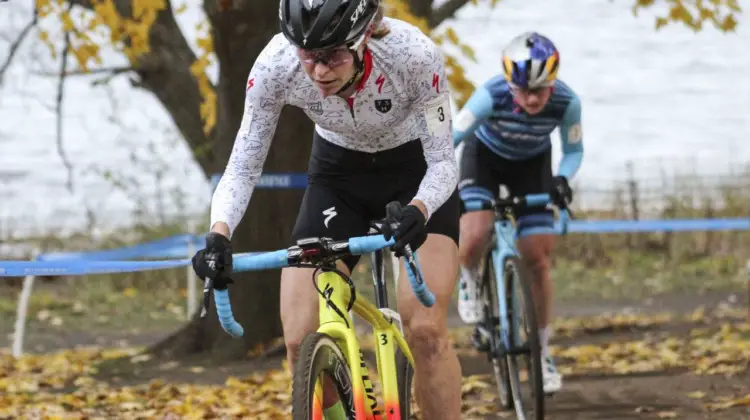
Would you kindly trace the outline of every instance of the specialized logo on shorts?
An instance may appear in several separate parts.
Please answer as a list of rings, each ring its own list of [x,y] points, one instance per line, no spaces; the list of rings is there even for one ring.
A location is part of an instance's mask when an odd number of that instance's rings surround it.
[[[392,106],[392,103],[390,99],[379,99],[374,101],[376,110],[382,113],[386,113],[390,111]]]
[[[326,228],[328,228],[328,224],[331,219],[337,215],[337,213],[335,209],[335,206],[329,208],[324,210],[322,214],[327,217],[324,220],[324,224]]]

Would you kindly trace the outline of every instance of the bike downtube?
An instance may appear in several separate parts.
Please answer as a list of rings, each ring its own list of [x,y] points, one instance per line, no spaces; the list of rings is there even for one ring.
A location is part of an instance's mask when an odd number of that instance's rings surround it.
[[[372,400],[375,398],[371,380],[367,371],[353,325],[351,317],[346,309],[349,296],[349,286],[338,274],[331,272],[324,272],[318,275],[317,282],[318,287],[324,294],[319,296],[319,317],[320,325],[318,332],[331,336],[339,345],[346,356],[347,362],[351,371],[353,400],[356,413],[355,420],[381,420],[381,416],[375,417],[372,408]],[[333,304],[339,309],[340,314],[333,309]]]

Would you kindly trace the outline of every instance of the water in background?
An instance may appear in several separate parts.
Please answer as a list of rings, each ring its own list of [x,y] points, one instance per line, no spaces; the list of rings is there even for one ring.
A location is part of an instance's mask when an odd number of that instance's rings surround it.
[[[613,182],[624,179],[627,161],[635,161],[635,176],[646,179],[676,172],[724,173],[749,161],[750,101],[750,55],[745,53],[750,36],[747,19],[741,20],[737,33],[724,35],[710,27],[698,34],[677,25],[654,32],[653,11],[633,17],[630,2],[615,3],[597,0],[562,2],[503,0],[493,11],[484,6],[468,5],[442,27],[451,26],[476,52],[478,63],[465,62],[469,78],[478,85],[500,71],[499,55],[503,45],[518,32],[536,29],[552,38],[562,53],[560,77],[581,96],[583,108],[585,159],[576,181],[584,193],[577,196],[588,206],[596,205],[597,198],[584,192],[610,188]],[[0,90],[0,198],[0,230],[31,232],[62,227],[75,230],[86,226],[86,209],[93,210],[101,227],[131,224],[136,209],[151,214],[200,214],[209,203],[210,187],[175,131],[169,117],[155,98],[146,92],[132,89],[126,77],[117,77],[107,86],[92,87],[93,76],[69,77],[66,87],[64,142],[67,155],[74,168],[74,192],[66,190],[67,172],[56,150],[55,103],[57,79],[39,73],[54,73],[59,67],[44,45],[32,38],[23,45]],[[30,17],[29,5],[11,1],[0,6],[0,57],[7,57],[10,44]],[[188,39],[195,38],[195,24],[202,19],[199,1],[188,1],[188,11],[178,17]],[[125,65],[124,60],[113,51],[105,51],[105,66]],[[555,161],[561,155],[555,136]],[[54,36],[56,28],[49,22],[45,23]]]

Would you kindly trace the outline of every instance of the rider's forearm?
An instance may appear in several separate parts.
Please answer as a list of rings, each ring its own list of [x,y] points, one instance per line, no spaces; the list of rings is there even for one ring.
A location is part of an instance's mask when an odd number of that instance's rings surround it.
[[[211,228],[211,232],[219,233],[220,234],[228,238],[229,238],[231,233],[230,232],[229,226],[224,222],[219,221],[215,223],[214,223]]]
[[[212,231],[216,225],[221,224],[226,226],[226,235],[229,239],[242,219],[249,203],[255,181],[241,177],[227,177],[226,173],[217,187],[213,197],[211,206],[210,223]],[[225,185],[221,184],[226,180]]]
[[[583,150],[576,151],[565,153],[560,163],[558,171],[558,175],[564,176],[566,179],[570,180],[574,177],[581,165],[583,157]]]
[[[419,209],[421,211],[427,221],[429,214],[425,205],[422,201],[417,199],[413,199],[409,204],[409,205],[413,205]]]
[[[417,201],[423,204],[427,221],[435,211],[446,202],[456,188],[458,181],[458,170],[452,147],[450,150],[450,158],[433,163],[428,163],[428,167],[424,177],[421,182],[418,190],[412,201]]]
[[[564,115],[560,128],[560,136],[563,155],[558,171],[558,175],[564,176],[569,180],[576,174],[581,165],[583,157],[583,138],[581,120],[581,106],[580,99],[575,97],[569,104]]]

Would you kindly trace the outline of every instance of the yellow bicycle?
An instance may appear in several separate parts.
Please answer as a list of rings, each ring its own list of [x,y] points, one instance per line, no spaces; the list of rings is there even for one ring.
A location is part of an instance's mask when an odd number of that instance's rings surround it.
[[[320,325],[317,331],[308,335],[303,341],[293,377],[292,416],[294,420],[323,420],[322,398],[323,392],[322,379],[327,376],[333,384],[349,420],[406,420],[410,418],[411,381],[413,375],[414,361],[404,337],[399,314],[389,308],[385,282],[383,249],[393,244],[393,239],[388,241],[381,235],[371,235],[336,241],[326,238],[309,238],[298,240],[296,245],[286,249],[255,255],[236,255],[233,265],[234,272],[289,267],[314,267],[313,282],[319,294]],[[371,254],[375,303],[356,295],[355,287],[350,277],[336,269],[335,262],[345,256]],[[377,399],[365,360],[354,328],[352,311],[371,326],[375,341],[376,363],[382,389],[382,405]],[[415,255],[408,246],[404,256],[411,285],[421,303],[430,308],[434,303],[434,297],[423,280]],[[242,336],[244,330],[233,318],[227,289],[214,289],[214,298],[220,322],[225,331],[236,337]],[[212,280],[207,278],[204,290],[206,301],[213,287]]]

